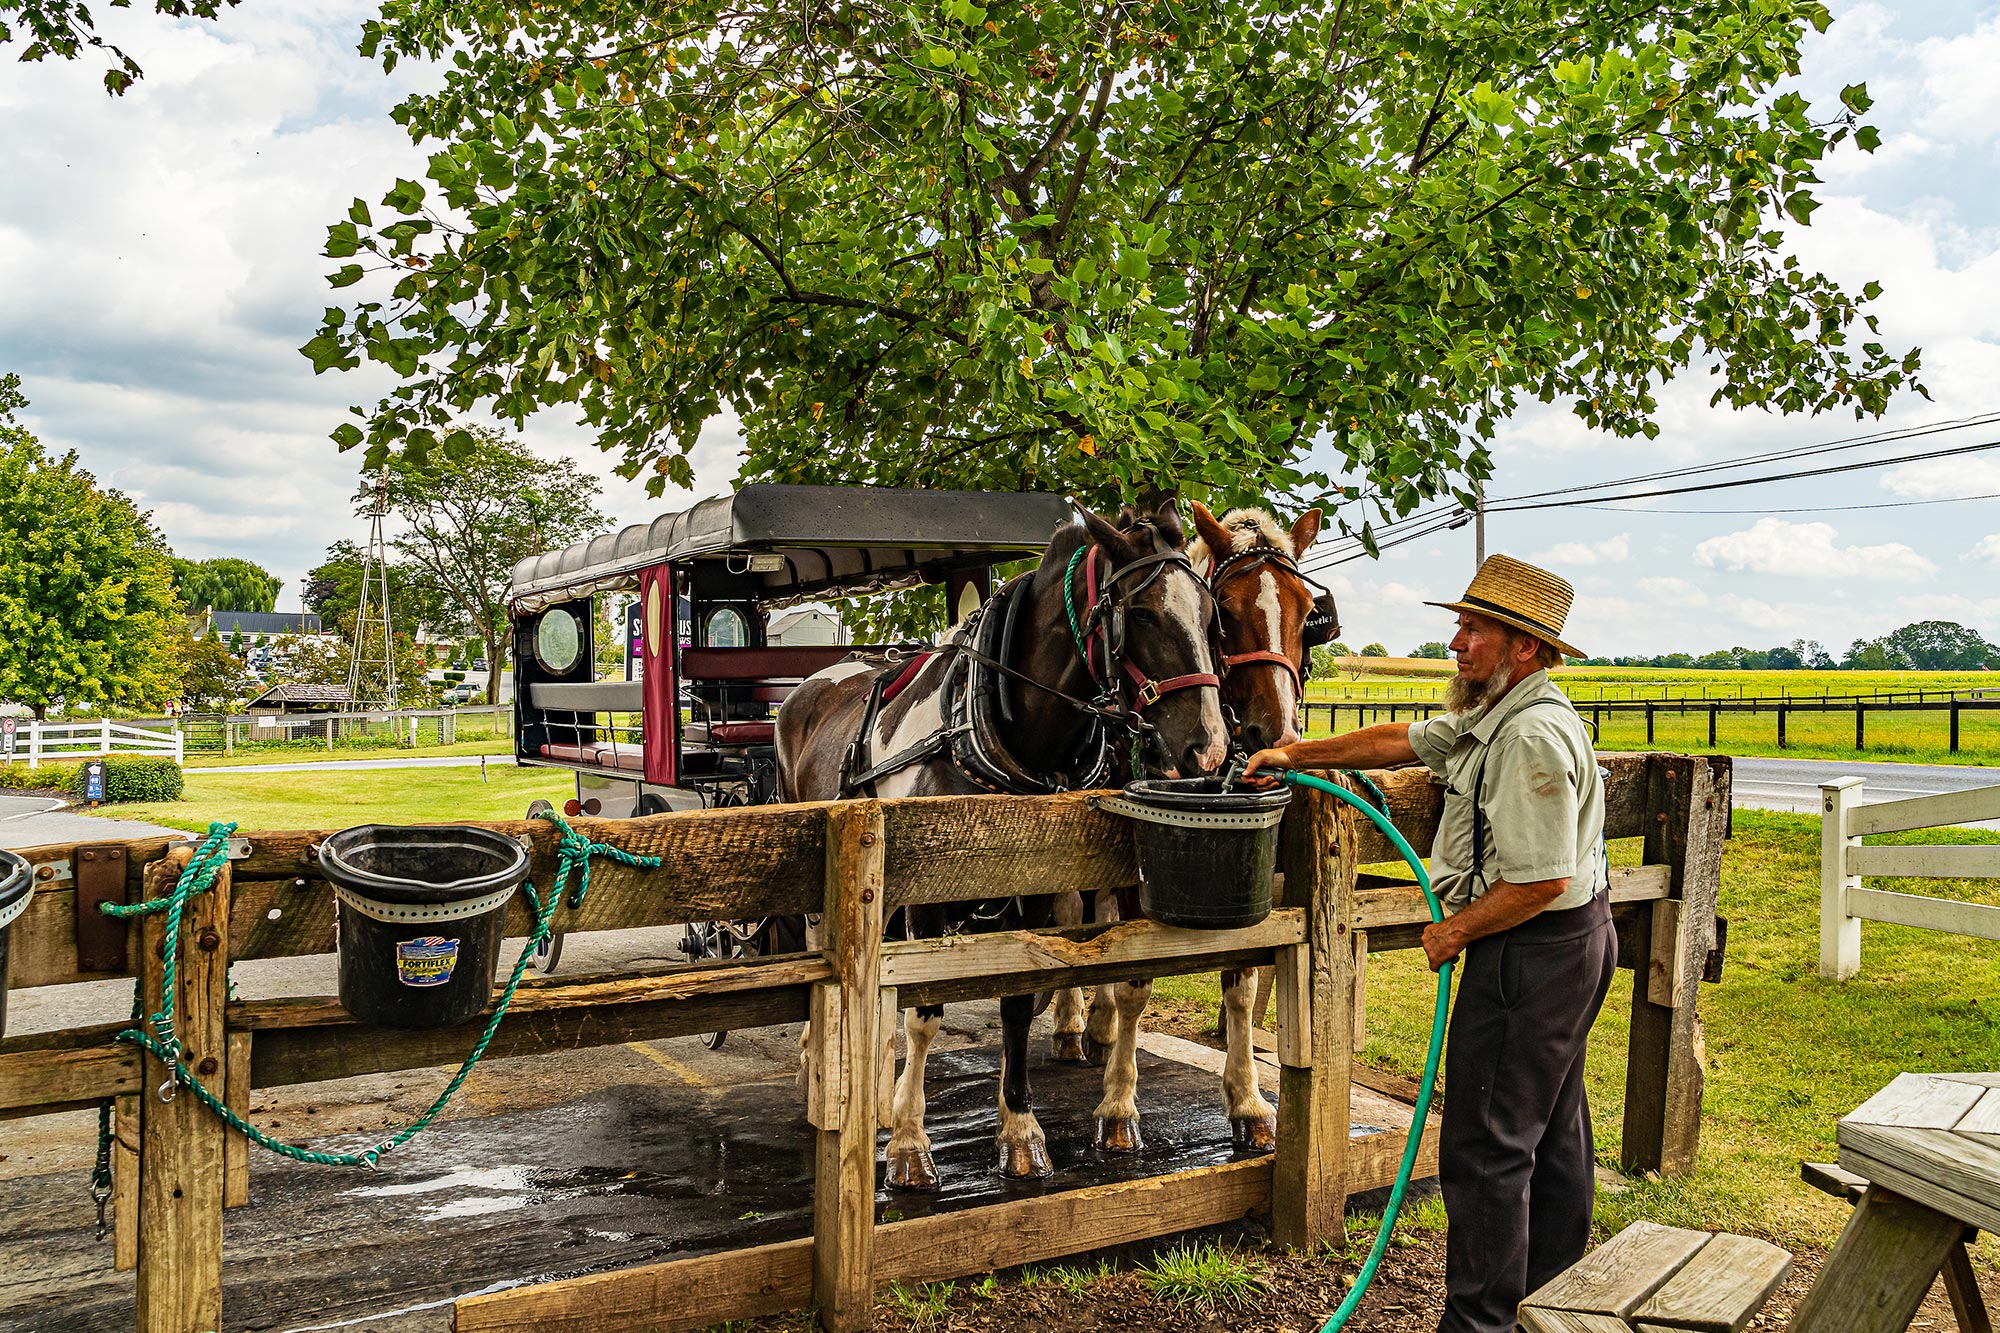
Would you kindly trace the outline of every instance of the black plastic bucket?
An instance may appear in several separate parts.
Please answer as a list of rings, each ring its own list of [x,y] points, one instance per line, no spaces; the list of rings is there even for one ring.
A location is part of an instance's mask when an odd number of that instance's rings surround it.
[[[0,1037],[5,1035],[9,969],[9,939],[11,923],[26,909],[33,890],[33,870],[24,859],[10,852],[0,850]]]
[[[340,1000],[361,1021],[398,1028],[432,1028],[457,1025],[477,1015],[489,1004],[508,903],[529,872],[529,852],[517,841],[490,830],[471,826],[409,827],[366,825],[337,832],[322,844],[318,860],[336,892]]]
[[[1212,929],[1236,929],[1256,924],[1269,915],[1280,822],[1291,795],[1290,788],[1224,790],[1221,778],[1140,780],[1126,785],[1121,797],[1102,802],[1104,808],[1138,821],[1135,836],[1142,909],[1147,918],[1167,925]]]

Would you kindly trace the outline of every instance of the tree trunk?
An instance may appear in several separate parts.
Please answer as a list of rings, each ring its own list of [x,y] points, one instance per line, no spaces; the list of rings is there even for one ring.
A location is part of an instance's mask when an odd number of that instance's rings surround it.
[[[486,697],[488,705],[499,704],[498,689],[501,673],[501,661],[499,652],[500,642],[496,635],[484,639],[488,669]]]

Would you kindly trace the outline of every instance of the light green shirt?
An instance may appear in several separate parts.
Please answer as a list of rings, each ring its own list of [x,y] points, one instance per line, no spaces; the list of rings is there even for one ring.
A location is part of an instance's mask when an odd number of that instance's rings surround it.
[[[1609,883],[1604,847],[1604,788],[1588,730],[1567,698],[1540,669],[1517,683],[1495,707],[1480,715],[1442,714],[1411,724],[1408,738],[1418,758],[1446,781],[1447,793],[1430,861],[1434,889],[1448,910],[1460,910],[1496,882],[1529,883],[1569,877],[1569,887],[1546,910],[1566,910],[1586,904]],[[1479,783],[1485,819],[1483,877],[1473,874],[1473,793]]]

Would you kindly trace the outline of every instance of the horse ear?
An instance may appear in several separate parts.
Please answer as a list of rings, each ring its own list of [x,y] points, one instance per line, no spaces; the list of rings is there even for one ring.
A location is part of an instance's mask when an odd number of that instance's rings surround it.
[[[1112,522],[1092,511],[1082,511],[1081,516],[1086,532],[1094,543],[1106,549],[1116,563],[1133,559],[1130,538]]]
[[[1166,539],[1165,549],[1180,549],[1185,547],[1186,541],[1185,531],[1176,501],[1170,497],[1161,501],[1151,516],[1158,532]]]
[[[1220,558],[1234,549],[1234,543],[1228,532],[1205,505],[1197,500],[1190,503],[1190,512],[1199,537],[1205,543],[1212,558]]]
[[[1323,520],[1321,511],[1316,507],[1306,511],[1292,524],[1293,559],[1301,558],[1321,530]]]

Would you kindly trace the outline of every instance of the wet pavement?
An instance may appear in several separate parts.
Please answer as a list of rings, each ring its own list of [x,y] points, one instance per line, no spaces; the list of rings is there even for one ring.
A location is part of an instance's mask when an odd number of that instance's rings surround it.
[[[252,1159],[252,1204],[226,1214],[224,1326],[230,1330],[365,1328],[375,1333],[441,1333],[451,1327],[451,1300],[474,1292],[799,1237],[810,1233],[814,1139],[791,1079],[702,1086],[663,1080],[606,1087],[554,1105],[439,1124],[370,1172],[294,1164],[259,1151]],[[997,1043],[932,1054],[928,1122],[944,1187],[934,1195],[877,1191],[877,1220],[924,1215],[1223,1162],[1234,1156],[1213,1074],[1141,1053],[1144,1152],[1131,1158],[1101,1154],[1092,1145],[1101,1070],[1035,1061],[1036,1102],[1057,1170],[1047,1181],[1013,1182],[997,1175],[994,1143]],[[112,1271],[110,1243],[96,1241],[85,1172],[78,1170],[0,1180],[0,1245],[11,1258],[0,1272],[0,1330],[72,1333],[131,1327],[133,1276]],[[373,1136],[343,1135],[314,1145],[350,1150],[368,1145]]]

